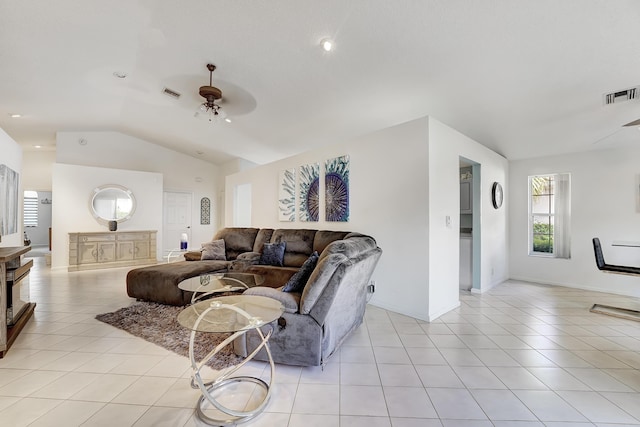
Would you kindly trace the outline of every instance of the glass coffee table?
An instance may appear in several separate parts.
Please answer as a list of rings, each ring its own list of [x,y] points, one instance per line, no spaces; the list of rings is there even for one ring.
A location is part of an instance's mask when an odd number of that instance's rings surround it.
[[[249,295],[238,295],[236,296],[224,296],[196,302],[180,312],[177,320],[182,326],[191,330],[189,345],[189,354],[192,371],[192,387],[199,388],[202,394],[197,403],[196,412],[198,418],[207,424],[217,426],[228,426],[247,421],[260,414],[268,403],[275,374],[275,365],[268,345],[268,341],[274,328],[269,324],[280,317],[284,311],[282,304],[273,298]],[[203,381],[201,369],[224,348],[249,330],[255,330],[263,342],[239,364],[222,371],[217,378],[208,382]],[[268,357],[271,371],[268,383],[259,378],[245,375],[233,376],[239,369],[251,360],[263,347]],[[194,345],[197,332],[212,333],[232,333],[229,337],[213,349],[200,361],[195,360]],[[237,388],[243,384],[256,389],[251,391],[252,398],[240,408],[231,408],[229,404],[221,402],[222,398],[234,397]],[[217,409],[215,416],[206,414],[208,404]],[[265,335],[260,328],[268,325],[272,328]]]
[[[206,297],[219,293],[226,292],[243,291],[251,287],[260,286],[265,280],[264,276],[247,273],[241,273],[228,272],[224,273],[207,273],[184,280],[177,285],[180,289],[193,292],[191,304]]]

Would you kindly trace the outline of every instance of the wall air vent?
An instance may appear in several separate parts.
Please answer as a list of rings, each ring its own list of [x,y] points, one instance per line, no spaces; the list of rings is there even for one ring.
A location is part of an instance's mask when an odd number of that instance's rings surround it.
[[[179,99],[181,95],[181,94],[175,91],[165,87],[162,92],[168,96],[169,96],[175,99]]]
[[[632,88],[626,89],[610,93],[604,95],[604,104],[609,105],[622,102],[638,99],[640,95],[638,86]]]

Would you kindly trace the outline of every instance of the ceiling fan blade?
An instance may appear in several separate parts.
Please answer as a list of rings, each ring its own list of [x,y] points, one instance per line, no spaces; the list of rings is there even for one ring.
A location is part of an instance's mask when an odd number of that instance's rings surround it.
[[[638,119],[623,125],[624,127],[633,126],[640,126],[640,119]]]
[[[607,135],[602,137],[596,141],[591,144],[595,145],[598,144],[603,141],[611,137],[621,131],[623,129],[619,129]]]

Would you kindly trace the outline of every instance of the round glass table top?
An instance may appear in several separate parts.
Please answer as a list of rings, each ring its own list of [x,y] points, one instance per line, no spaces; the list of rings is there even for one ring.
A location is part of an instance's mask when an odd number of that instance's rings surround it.
[[[183,327],[201,332],[235,332],[241,330],[254,329],[279,318],[284,311],[283,305],[277,300],[266,297],[250,295],[238,295],[236,296],[224,296],[198,302],[186,308],[179,313],[177,320]],[[208,308],[212,308],[204,316],[196,326],[198,319]],[[242,312],[247,313],[249,317],[245,316]]]
[[[199,292],[232,291],[239,290],[243,290],[252,287],[261,285],[265,280],[265,276],[248,273],[208,273],[183,280],[177,286],[184,291]]]

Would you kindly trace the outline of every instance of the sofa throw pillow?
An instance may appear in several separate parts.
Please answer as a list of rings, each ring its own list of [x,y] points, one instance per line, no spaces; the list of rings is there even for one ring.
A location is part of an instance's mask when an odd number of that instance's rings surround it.
[[[284,286],[282,290],[284,292],[302,292],[306,284],[317,264],[319,257],[318,252],[314,251],[310,256],[303,264],[300,268],[289,280]]]
[[[202,260],[226,260],[225,243],[224,239],[216,240],[202,244]]]
[[[262,253],[260,259],[259,264],[264,265],[283,266],[283,262],[286,242],[281,242],[279,243],[264,243]]]

